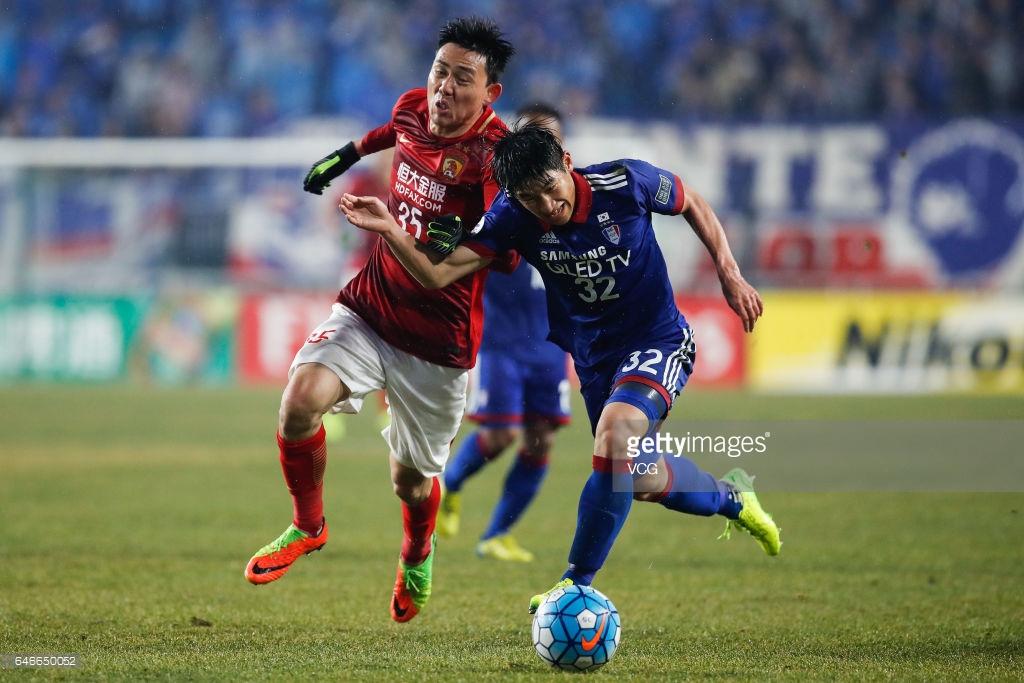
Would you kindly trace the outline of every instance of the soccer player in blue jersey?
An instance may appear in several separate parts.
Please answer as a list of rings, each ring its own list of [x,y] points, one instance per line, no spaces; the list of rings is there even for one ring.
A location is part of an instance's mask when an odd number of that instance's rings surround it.
[[[684,457],[664,457],[657,452],[631,457],[629,442],[650,435],[667,415],[693,368],[695,346],[689,325],[676,306],[665,261],[652,229],[652,214],[682,215],[707,249],[715,265],[726,300],[750,333],[764,309],[759,293],[744,279],[728,244],[723,227],[708,203],[673,173],[643,161],[625,159],[574,169],[570,155],[549,131],[531,124],[497,136],[490,165],[502,190],[472,231],[476,252],[458,245],[461,222],[444,216],[428,227],[446,248],[437,253],[409,238],[375,198],[344,195],[339,206],[353,225],[380,233],[403,264],[425,287],[442,287],[512,248],[541,272],[547,289],[551,339],[572,354],[595,437],[592,472],[580,495],[576,532],[569,554],[569,566],[555,587],[530,599],[532,613],[549,593],[567,584],[589,585],[607,557],[635,499],[656,502],[673,511],[705,516],[720,514],[727,518],[726,535],[733,524],[750,533],[770,556],[778,554],[781,544],[778,526],[762,508],[752,488],[751,478],[738,467],[719,480]]]
[[[477,555],[506,561],[532,562],[533,554],[519,544],[510,531],[533,501],[545,478],[555,431],[569,422],[570,414],[566,351],[546,340],[549,329],[543,280],[537,270],[524,261],[511,274],[491,273],[484,287],[484,330],[475,368],[471,376],[470,408],[466,416],[480,425],[463,439],[442,475],[445,488],[437,520],[437,532],[450,537],[458,534],[462,504],[461,490],[466,480],[495,460],[518,440],[521,445],[504,479],[502,493],[476,548]],[[562,140],[562,117],[559,111],[545,103],[533,103],[516,110],[516,121],[542,124]]]

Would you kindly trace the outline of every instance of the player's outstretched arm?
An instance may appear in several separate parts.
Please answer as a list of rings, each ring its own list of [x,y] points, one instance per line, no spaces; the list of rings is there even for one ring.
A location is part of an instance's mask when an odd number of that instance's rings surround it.
[[[363,152],[358,142],[350,142],[341,148],[327,155],[313,164],[303,181],[303,189],[313,194],[321,195],[330,182],[342,174],[363,156]]]
[[[376,197],[360,197],[345,193],[339,202],[339,208],[351,224],[361,229],[380,234],[406,269],[420,284],[429,289],[439,289],[469,274],[487,266],[491,261],[465,246],[457,246],[450,255],[444,256],[431,249],[404,230],[391,215],[382,201]]]
[[[707,201],[689,186],[684,185],[685,199],[682,214],[705,246],[713,260],[727,302],[741,320],[746,332],[752,332],[758,318],[762,315],[764,307],[759,292],[744,279],[730,248],[723,226]]]

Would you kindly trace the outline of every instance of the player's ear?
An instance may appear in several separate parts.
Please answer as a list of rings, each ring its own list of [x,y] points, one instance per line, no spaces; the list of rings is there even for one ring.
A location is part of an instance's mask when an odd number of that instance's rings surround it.
[[[566,171],[572,171],[573,167],[573,164],[570,152],[567,150],[563,150],[563,160],[565,165]]]
[[[487,97],[486,98],[486,103],[491,104],[499,98],[502,92],[502,85],[496,82],[488,85],[486,88]]]

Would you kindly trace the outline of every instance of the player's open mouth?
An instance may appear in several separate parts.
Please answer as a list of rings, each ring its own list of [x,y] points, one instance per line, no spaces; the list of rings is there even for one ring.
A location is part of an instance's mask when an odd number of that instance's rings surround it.
[[[442,100],[435,100],[435,108],[440,111],[448,111],[450,107],[446,101]]]

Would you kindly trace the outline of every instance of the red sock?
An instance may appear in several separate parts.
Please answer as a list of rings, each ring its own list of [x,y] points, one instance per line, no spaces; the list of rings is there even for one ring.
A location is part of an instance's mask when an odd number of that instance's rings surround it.
[[[666,487],[657,497],[654,502],[662,502],[669,494],[673,492],[674,480],[674,473],[668,460],[666,459],[664,464],[668,475]]]
[[[401,552],[401,557],[406,564],[414,566],[420,564],[425,560],[431,549],[430,545],[431,537],[434,532],[437,514],[441,497],[441,491],[438,478],[434,477],[431,491],[427,499],[417,505],[411,506],[402,501],[404,535]]]
[[[322,483],[326,465],[327,451],[323,425],[313,437],[297,442],[286,442],[278,433],[277,440],[280,451],[280,460],[286,483],[293,499],[293,524],[307,533],[314,535],[320,530],[323,520]]]

